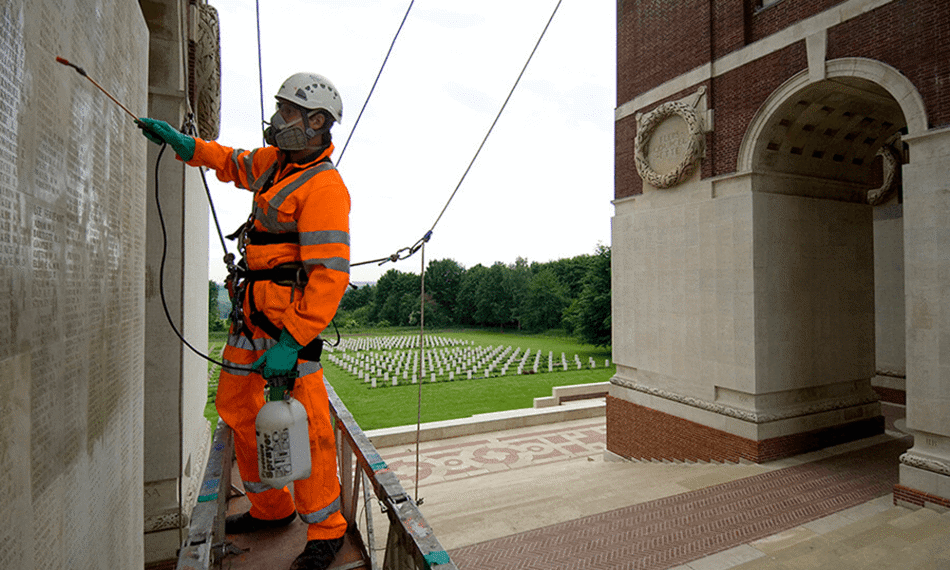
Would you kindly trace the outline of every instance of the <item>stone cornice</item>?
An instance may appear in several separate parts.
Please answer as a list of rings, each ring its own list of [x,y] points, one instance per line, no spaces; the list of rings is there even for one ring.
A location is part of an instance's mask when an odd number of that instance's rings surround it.
[[[757,412],[733,407],[671,392],[653,387],[642,385],[635,382],[614,376],[610,382],[618,386],[715,413],[757,424],[772,422],[797,417],[859,406],[876,402],[880,399],[874,393],[860,394],[834,400],[828,400],[808,405],[768,412]]]

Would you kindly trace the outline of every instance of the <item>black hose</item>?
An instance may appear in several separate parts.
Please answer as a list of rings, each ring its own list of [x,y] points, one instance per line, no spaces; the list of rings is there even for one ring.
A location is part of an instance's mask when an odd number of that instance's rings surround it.
[[[162,255],[160,264],[159,287],[161,302],[168,323],[180,341],[198,356],[212,363],[231,370],[246,372],[256,372],[254,368],[235,366],[214,359],[200,351],[187,341],[175,325],[171,316],[165,296],[164,283],[164,273],[168,246],[167,231],[160,201],[159,168],[161,159],[168,144],[163,144],[156,159],[155,170],[155,198],[163,239]]]

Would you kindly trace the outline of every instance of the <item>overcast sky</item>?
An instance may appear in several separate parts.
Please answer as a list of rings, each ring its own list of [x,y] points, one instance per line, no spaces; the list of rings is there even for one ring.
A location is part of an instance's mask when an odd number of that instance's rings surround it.
[[[610,244],[613,186],[613,110],[615,106],[615,1],[563,0],[550,28],[490,138],[426,246],[426,260],[453,258],[468,269],[476,264],[513,263],[518,256],[541,262],[593,252],[598,243]],[[386,256],[417,241],[432,226],[482,141],[558,0],[416,0],[376,89],[340,163],[340,172],[351,194],[351,255],[353,263]],[[343,97],[343,121],[332,129],[337,161],[409,2],[405,0],[357,0],[286,1],[261,3],[261,23],[264,103],[267,119],[273,113],[275,92],[286,77],[301,70],[319,73],[333,81]],[[221,144],[248,149],[261,145],[260,105],[254,0],[212,0],[220,17],[222,70]],[[249,214],[250,193],[220,183],[209,173],[212,195],[226,233],[231,233]],[[353,267],[351,281],[374,281],[388,269],[419,273],[419,254],[403,262]],[[221,282],[225,275],[219,241],[212,226],[209,257],[211,278]]]

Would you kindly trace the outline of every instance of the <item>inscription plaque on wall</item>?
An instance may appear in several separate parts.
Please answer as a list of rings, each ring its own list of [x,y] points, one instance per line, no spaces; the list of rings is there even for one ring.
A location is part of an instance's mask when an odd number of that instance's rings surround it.
[[[9,441],[10,430],[0,431],[0,504],[16,506],[0,510],[0,568],[32,567],[30,559],[45,567],[108,568],[130,567],[140,555],[141,505],[142,354],[144,349],[143,292],[145,212],[145,144],[129,119],[81,76],[55,62],[57,54],[79,63],[105,88],[134,108],[146,109],[147,31],[138,4],[113,0],[7,0],[0,4],[0,191],[0,361],[27,359],[23,366],[6,368],[4,389],[18,392],[15,400],[6,395],[8,413],[29,419],[29,444]],[[10,484],[28,477],[28,486]]]
[[[648,141],[646,156],[652,168],[657,174],[664,176],[675,170],[679,164],[689,157],[690,133],[686,123],[679,115],[671,115],[657,125]]]

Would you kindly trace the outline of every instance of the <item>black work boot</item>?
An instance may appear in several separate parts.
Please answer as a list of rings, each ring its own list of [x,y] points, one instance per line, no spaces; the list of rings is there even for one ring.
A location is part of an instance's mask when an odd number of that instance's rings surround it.
[[[292,523],[297,515],[296,510],[287,517],[281,519],[271,520],[258,519],[252,516],[249,511],[242,514],[229,516],[226,518],[225,531],[226,534],[243,534],[255,532],[262,530],[278,528],[286,526]]]
[[[337,553],[341,548],[345,539],[341,537],[337,539],[323,540],[309,540],[304,550],[295,560],[289,570],[324,570],[330,567]]]

